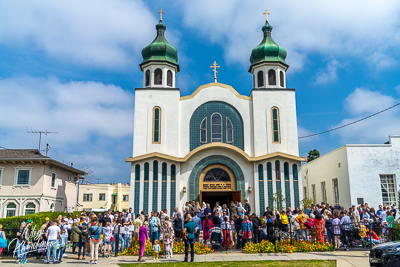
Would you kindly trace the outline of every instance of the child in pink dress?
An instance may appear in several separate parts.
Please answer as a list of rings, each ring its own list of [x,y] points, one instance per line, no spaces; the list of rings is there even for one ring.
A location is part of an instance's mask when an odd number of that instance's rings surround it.
[[[168,233],[164,235],[165,254],[167,259],[171,257],[172,255],[172,253],[173,239],[171,239],[169,234]]]

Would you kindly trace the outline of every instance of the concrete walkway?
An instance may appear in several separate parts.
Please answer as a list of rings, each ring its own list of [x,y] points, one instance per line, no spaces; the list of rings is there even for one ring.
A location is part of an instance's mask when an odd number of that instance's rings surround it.
[[[276,260],[279,261],[302,260],[308,260],[312,259],[323,260],[337,260],[337,267],[364,267],[369,266],[368,255],[368,251],[349,251],[327,252],[291,253],[293,254],[279,253],[251,254],[244,254],[243,252],[219,252],[206,255],[195,255],[195,262],[240,261]],[[120,256],[116,258],[112,257],[105,259],[100,256],[97,266],[117,267],[120,263],[136,263],[138,257],[126,256]],[[55,266],[59,266],[78,267],[80,266],[88,265],[89,257],[84,260],[77,260],[77,255],[68,253],[68,257],[64,257],[62,263]],[[42,260],[37,260],[34,258],[29,258],[29,263],[22,265],[29,267],[43,266],[44,264]],[[180,254],[175,254],[173,259],[162,259],[160,258],[158,262],[178,262],[183,261],[184,255]],[[0,259],[0,266],[14,266],[19,264],[11,259]],[[145,257],[146,262],[154,262],[152,257]]]

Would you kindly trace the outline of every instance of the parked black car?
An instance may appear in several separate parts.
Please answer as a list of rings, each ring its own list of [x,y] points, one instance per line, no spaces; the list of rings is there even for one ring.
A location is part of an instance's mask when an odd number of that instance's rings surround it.
[[[394,267],[396,267],[400,266],[400,242],[396,241],[392,242],[390,242],[382,244],[376,246],[370,250],[369,258],[370,266]]]

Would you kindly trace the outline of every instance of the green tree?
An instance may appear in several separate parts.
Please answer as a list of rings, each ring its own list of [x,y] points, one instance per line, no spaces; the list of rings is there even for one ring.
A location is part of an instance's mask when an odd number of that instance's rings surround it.
[[[315,149],[311,151],[308,154],[307,158],[307,162],[309,162],[320,157],[320,154],[318,150]]]
[[[281,190],[278,190],[277,192],[272,195],[271,199],[273,203],[273,207],[278,211],[280,212],[286,208],[283,205],[283,204],[286,200],[282,194]]]
[[[302,209],[305,209],[311,207],[312,203],[313,205],[313,200],[310,198],[304,198],[304,199],[300,201],[300,202]]]

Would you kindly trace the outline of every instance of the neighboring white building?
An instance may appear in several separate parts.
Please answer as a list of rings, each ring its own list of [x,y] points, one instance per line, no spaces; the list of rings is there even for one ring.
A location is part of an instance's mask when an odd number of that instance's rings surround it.
[[[251,52],[249,72],[253,75],[253,86],[244,84],[249,90],[249,96],[240,95],[232,86],[216,82],[199,86],[191,95],[181,96],[180,90],[175,87],[175,74],[180,70],[177,61],[177,50],[165,40],[164,33],[166,27],[161,19],[156,26],[157,35],[153,42],[142,50],[143,61],[140,65],[143,72],[143,87],[135,89],[133,156],[124,160],[131,163],[131,205],[135,212],[166,209],[170,212],[175,206],[182,207],[186,201],[193,200],[209,203],[213,206],[216,201],[228,204],[232,200],[243,201],[247,198],[252,206],[252,212],[263,213],[267,206],[272,206],[271,200],[272,194],[280,191],[286,199],[286,206],[299,206],[299,202],[302,198],[302,185],[299,176],[301,163],[305,158],[299,156],[295,89],[286,89],[286,51],[273,41],[271,35],[272,27],[267,21],[262,29],[264,36],[263,41]]]
[[[49,157],[43,155],[36,149],[0,149],[0,218],[33,214],[38,212],[51,211],[60,211],[75,210],[77,203],[77,193],[79,180],[84,172],[69,165],[57,161]]]
[[[339,204],[347,208],[353,205],[357,205],[367,203],[371,206],[376,208],[381,204],[386,205],[396,204],[400,183],[400,135],[391,135],[388,142],[384,144],[354,145],[345,145],[325,155],[302,166],[303,186],[303,194],[307,197],[313,199],[315,203],[325,202],[334,205]]]

